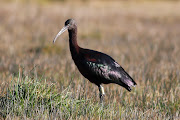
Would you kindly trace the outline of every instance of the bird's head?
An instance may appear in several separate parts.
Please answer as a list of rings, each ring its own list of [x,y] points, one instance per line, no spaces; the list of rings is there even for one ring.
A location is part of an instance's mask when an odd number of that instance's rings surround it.
[[[71,30],[76,28],[76,23],[74,19],[68,19],[65,23],[65,25],[59,32],[56,36],[53,41],[54,44],[56,40],[63,32],[65,32],[67,30]]]
[[[74,19],[69,19],[65,22],[65,26],[68,26],[68,30],[74,29],[76,27],[76,23]]]

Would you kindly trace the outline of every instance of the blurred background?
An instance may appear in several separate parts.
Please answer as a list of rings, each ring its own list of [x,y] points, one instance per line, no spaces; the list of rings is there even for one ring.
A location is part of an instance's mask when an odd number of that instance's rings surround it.
[[[125,96],[126,90],[116,85],[104,85],[106,94],[105,101],[109,102],[119,101],[119,104],[123,105],[122,96],[124,96],[124,102],[131,104],[131,100],[139,101],[135,104],[142,108],[141,106],[143,102],[148,106],[162,98],[163,103],[167,106],[170,106],[170,115],[177,115],[179,99],[180,63],[180,2],[177,0],[172,0],[158,1],[154,0],[144,1],[144,0],[130,1],[92,0],[81,0],[77,1],[73,0],[0,0],[0,89],[1,93],[5,93],[6,89],[5,89],[12,80],[12,76],[18,76],[19,72],[23,72],[24,75],[32,76],[36,75],[45,77],[49,83],[55,83],[57,88],[61,91],[71,84],[72,91],[76,91],[79,90],[81,95],[90,98],[92,97],[94,101],[99,101],[98,88],[92,84],[86,79],[82,77],[72,61],[69,49],[68,32],[66,32],[59,38],[55,44],[51,43],[55,36],[64,25],[64,23],[67,19],[72,18],[76,20],[78,27],[78,44],[82,47],[92,49],[106,53],[113,57],[134,79],[138,84],[133,92],[126,95]],[[165,108],[164,108],[162,113],[166,113]],[[143,101],[144,95],[145,95],[145,101]],[[155,112],[155,116],[159,116]]]

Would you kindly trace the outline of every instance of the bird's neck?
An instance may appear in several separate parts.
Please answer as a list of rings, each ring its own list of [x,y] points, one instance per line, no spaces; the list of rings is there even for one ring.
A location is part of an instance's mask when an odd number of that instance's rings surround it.
[[[80,47],[78,46],[77,41],[77,27],[71,30],[68,30],[69,34],[69,45],[72,56],[75,55],[77,55],[79,52]]]

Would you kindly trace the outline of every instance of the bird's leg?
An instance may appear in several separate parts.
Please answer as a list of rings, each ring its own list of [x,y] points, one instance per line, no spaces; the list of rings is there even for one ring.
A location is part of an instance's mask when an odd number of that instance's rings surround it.
[[[103,103],[103,100],[105,95],[104,88],[103,89],[102,85],[97,86],[99,87],[99,93],[100,99],[100,103]]]

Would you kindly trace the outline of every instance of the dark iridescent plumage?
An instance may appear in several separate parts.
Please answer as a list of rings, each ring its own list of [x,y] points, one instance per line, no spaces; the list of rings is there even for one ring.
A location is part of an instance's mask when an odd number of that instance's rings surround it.
[[[114,59],[107,55],[103,53],[91,50],[80,48],[80,54],[77,58],[73,58],[75,62],[75,63],[82,75],[88,79],[90,81],[96,84],[97,85],[103,84],[114,83],[118,84],[124,87],[129,91],[131,91],[131,86],[137,85],[136,84],[134,81],[125,71]],[[76,62],[77,61],[79,62]]]
[[[91,82],[95,84],[99,87],[100,93],[100,97],[102,102],[102,97],[105,93],[104,92],[103,86],[102,88],[101,84],[105,84],[114,83],[120,85],[124,87],[129,91],[131,91],[131,87],[135,85],[136,85],[135,81],[131,78],[127,72],[117,63],[114,59],[107,55],[103,53],[96,51],[82,48],[78,46],[77,41],[77,27],[75,21],[72,19],[68,19],[65,23],[65,27],[61,30],[55,38],[53,42],[55,42],[55,41],[59,35],[61,35],[64,31],[68,29],[69,35],[69,44],[72,57],[72,58],[74,61],[81,74]]]

